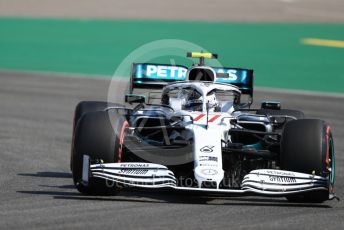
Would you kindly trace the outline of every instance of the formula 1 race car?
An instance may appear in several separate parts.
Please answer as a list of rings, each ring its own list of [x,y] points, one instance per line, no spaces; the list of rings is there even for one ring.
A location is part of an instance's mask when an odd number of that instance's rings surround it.
[[[133,63],[130,85],[123,104],[93,101],[83,101],[78,104],[75,111],[71,159],[71,165],[75,186],[81,193],[103,195],[116,193],[123,187],[136,187],[150,189],[161,189],[237,195],[256,195],[284,197],[293,202],[322,202],[334,198],[335,162],[334,146],[330,127],[323,120],[305,119],[303,112],[289,109],[282,109],[280,103],[275,101],[262,101],[261,108],[251,109],[253,98],[253,70],[238,68],[212,67],[205,65],[205,58],[217,58],[217,54],[192,52],[186,55],[192,58],[199,58],[200,62],[188,68],[184,66],[146,63]],[[136,94],[141,91],[145,94]]]

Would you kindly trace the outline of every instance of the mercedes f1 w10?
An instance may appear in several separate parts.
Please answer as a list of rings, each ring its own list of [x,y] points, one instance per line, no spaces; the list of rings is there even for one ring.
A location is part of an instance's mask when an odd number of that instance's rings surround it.
[[[253,93],[253,70],[238,68],[212,67],[205,65],[205,58],[217,58],[216,54],[191,52],[188,57],[201,59],[189,68],[184,66],[146,63],[133,63],[129,89],[122,104],[94,101],[83,101],[78,104],[75,111],[71,160],[71,165],[75,186],[83,194],[116,194],[123,186],[153,189],[165,189],[234,195],[257,195],[286,197],[289,201],[310,202],[322,202],[333,198],[335,160],[333,140],[330,127],[324,121],[315,119],[306,119],[302,111],[282,109],[280,103],[275,101],[264,101],[259,109],[252,109]]]

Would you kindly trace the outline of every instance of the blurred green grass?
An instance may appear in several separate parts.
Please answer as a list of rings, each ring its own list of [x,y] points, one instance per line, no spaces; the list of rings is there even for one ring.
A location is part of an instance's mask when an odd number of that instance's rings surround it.
[[[131,52],[142,45],[160,39],[180,39],[192,42],[203,47],[208,50],[219,54],[219,61],[226,66],[253,68],[255,72],[255,85],[259,86],[332,92],[344,92],[344,74],[343,70],[344,58],[344,49],[328,47],[302,45],[299,41],[303,38],[318,38],[340,40],[344,40],[344,24],[311,24],[259,23],[194,22],[176,21],[96,20],[87,20],[8,18],[0,18],[0,69],[46,71],[101,75],[112,75],[123,59]],[[177,64],[190,64],[191,62],[183,58],[174,57]],[[170,58],[165,56],[151,61],[170,63]]]

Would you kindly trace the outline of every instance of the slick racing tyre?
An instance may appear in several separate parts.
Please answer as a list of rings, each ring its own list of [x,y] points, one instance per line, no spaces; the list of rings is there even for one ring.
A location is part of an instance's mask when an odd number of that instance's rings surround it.
[[[93,112],[83,115],[78,122],[75,131],[75,137],[72,144],[73,146],[72,170],[74,183],[79,192],[84,194],[99,195],[114,195],[119,190],[114,183],[108,183],[102,179],[94,178],[90,177],[87,185],[82,183],[83,155],[88,155],[91,160],[96,160],[105,163],[110,163],[119,162],[122,157],[122,146],[125,128],[128,124],[124,117],[119,115],[117,111],[110,111],[108,112],[103,111]]]
[[[297,172],[311,174],[328,178],[328,190],[304,193],[305,194],[288,196],[287,199],[294,202],[309,202],[320,203],[329,199],[329,195],[333,192],[335,169],[335,164],[333,140],[330,127],[323,121],[315,119],[303,119],[301,120],[296,120],[288,122],[285,126],[282,134],[281,145],[280,165],[282,170],[285,170]]]
[[[104,101],[83,101],[79,102],[75,109],[73,123],[73,131],[72,136],[74,139],[75,130],[78,120],[85,114],[87,113],[99,111],[104,111],[106,108],[111,107],[124,107],[123,105],[115,103],[112,103]],[[72,156],[73,149],[71,149],[70,169],[72,170]]]
[[[302,111],[287,109],[276,110],[270,109],[259,109],[257,112],[257,114],[271,116],[277,116],[275,115],[282,116],[289,116],[298,119],[304,119],[305,117],[304,113]]]

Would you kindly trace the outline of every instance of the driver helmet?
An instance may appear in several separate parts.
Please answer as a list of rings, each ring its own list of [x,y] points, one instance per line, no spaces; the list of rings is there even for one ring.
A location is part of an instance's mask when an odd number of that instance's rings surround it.
[[[219,107],[219,103],[216,97],[215,93],[210,93],[212,94],[207,95],[205,99],[205,103],[207,104],[209,111],[215,112],[218,111]]]
[[[202,106],[203,104],[202,97],[199,93],[195,91],[185,90],[181,90],[178,95],[178,98],[182,100],[182,109],[187,110],[198,111],[202,111]]]

